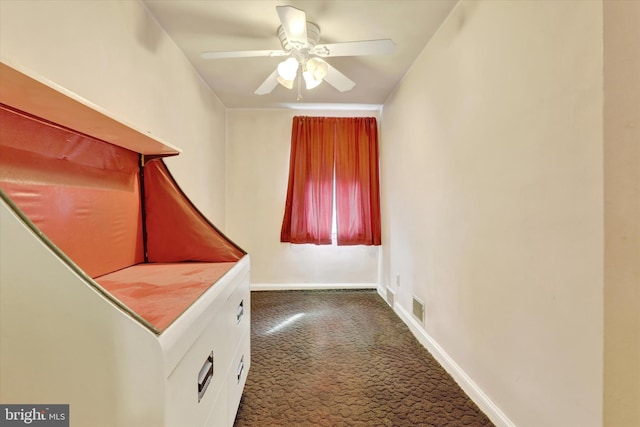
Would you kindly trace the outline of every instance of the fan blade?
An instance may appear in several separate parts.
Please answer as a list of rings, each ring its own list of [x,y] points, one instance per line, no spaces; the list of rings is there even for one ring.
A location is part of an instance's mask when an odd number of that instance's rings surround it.
[[[259,95],[263,95],[271,93],[278,84],[277,77],[278,77],[277,68],[260,86],[256,89],[255,94]]]
[[[249,50],[245,51],[230,51],[210,52],[206,52],[201,54],[201,58],[206,59],[216,59],[239,58],[262,57],[276,57],[289,55],[289,52],[282,50]]]
[[[316,55],[323,57],[352,56],[379,55],[384,55],[394,53],[396,46],[392,39],[382,39],[380,40],[360,41],[328,44],[324,44],[315,46],[310,53]]]
[[[334,87],[341,92],[345,92],[351,90],[355,85],[355,83],[331,65],[327,63],[328,68],[326,76],[324,77],[324,81],[325,81]]]
[[[290,44],[297,48],[300,48],[306,45],[308,41],[307,36],[306,15],[304,11],[291,6],[276,6],[277,12],[286,36]]]

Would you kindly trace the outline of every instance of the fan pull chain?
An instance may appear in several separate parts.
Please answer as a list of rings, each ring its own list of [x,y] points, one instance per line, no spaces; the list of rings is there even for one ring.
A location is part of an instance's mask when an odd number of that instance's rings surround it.
[[[302,76],[300,72],[298,72],[297,79],[297,86],[298,92],[297,97],[297,101],[301,101],[302,99],[301,90]]]

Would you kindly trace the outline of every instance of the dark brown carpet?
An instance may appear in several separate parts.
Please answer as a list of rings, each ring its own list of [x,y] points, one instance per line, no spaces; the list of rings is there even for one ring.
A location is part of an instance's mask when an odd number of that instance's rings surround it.
[[[251,293],[252,363],[236,421],[235,427],[312,426],[488,426],[493,425],[409,331],[407,327],[375,291],[267,291]]]

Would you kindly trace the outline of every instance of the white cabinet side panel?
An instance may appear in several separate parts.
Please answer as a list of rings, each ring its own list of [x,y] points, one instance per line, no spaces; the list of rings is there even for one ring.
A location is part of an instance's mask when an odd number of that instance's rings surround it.
[[[163,366],[159,343],[154,335],[107,300],[66,264],[29,229],[2,200],[0,204],[0,344],[0,401],[6,404],[54,403],[70,405],[70,425],[101,427],[132,426],[163,426],[164,385]]]

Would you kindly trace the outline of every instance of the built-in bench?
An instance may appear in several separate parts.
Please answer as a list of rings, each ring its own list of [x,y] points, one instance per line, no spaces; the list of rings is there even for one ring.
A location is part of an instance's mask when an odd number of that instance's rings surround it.
[[[69,115],[50,107],[64,125],[22,109],[22,98],[30,96],[35,112],[61,94],[3,64],[0,112],[0,194],[2,198],[1,243],[2,328],[1,393],[4,403],[70,403],[72,425],[136,426],[233,425],[250,361],[249,344],[249,256],[208,221],[180,190],[161,157],[178,153],[165,145],[142,144],[141,152],[131,150],[140,144],[115,144],[70,127],[75,113],[90,114],[93,128],[109,128],[114,140],[120,141],[132,129],[116,124],[92,110],[72,102]],[[25,345],[23,336],[32,336],[33,344]],[[65,385],[59,381],[61,372],[68,376]],[[70,99],[62,96],[61,109]]]

